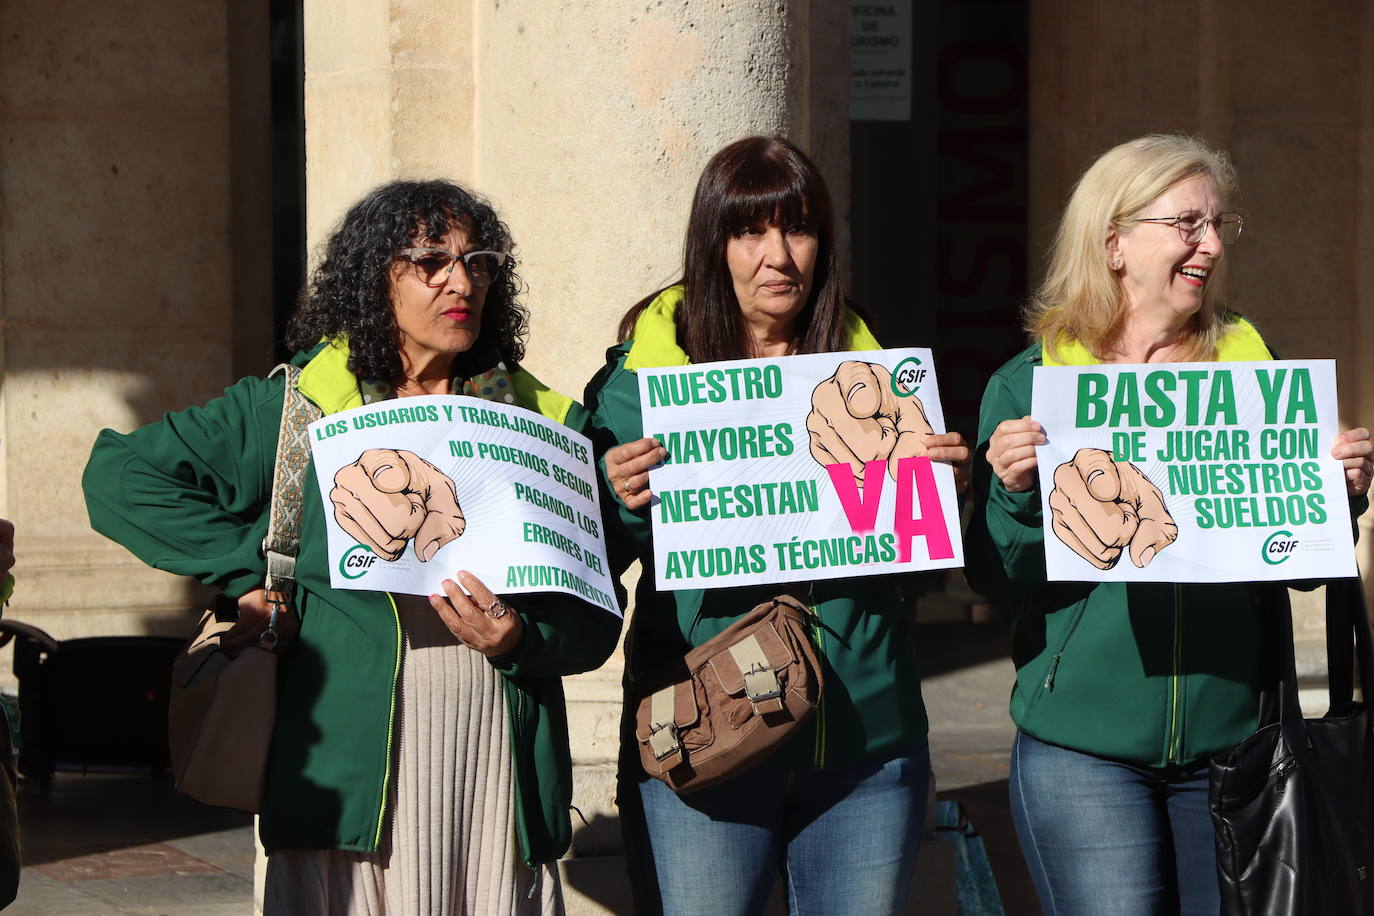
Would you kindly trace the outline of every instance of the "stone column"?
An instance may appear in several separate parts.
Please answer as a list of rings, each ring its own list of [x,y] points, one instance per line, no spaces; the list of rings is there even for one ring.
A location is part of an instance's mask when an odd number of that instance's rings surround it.
[[[473,31],[471,0],[305,0],[303,7],[305,43],[306,194],[307,247],[313,253],[348,206],[374,186],[396,178],[449,177],[463,182],[471,179],[474,143],[473,88],[477,72],[472,51]]]
[[[477,0],[474,182],[494,199],[520,244],[532,321],[530,363],[549,383],[575,396],[600,363],[620,315],[639,298],[680,276],[686,217],[697,178],[709,155],[730,141],[751,134],[785,134],[818,156],[842,222],[848,205],[848,10],[819,3],[779,4],[754,0],[719,5],[614,3],[562,4]]]
[[[231,179],[229,36],[232,23],[254,3],[231,13],[223,0],[114,5],[68,0],[39,4],[0,0],[0,123],[6,140],[0,147],[0,489],[0,513],[16,521],[19,584],[7,616],[37,624],[58,637],[154,632],[185,633],[194,622],[189,609],[199,598],[186,581],[147,569],[121,548],[90,532],[79,480],[93,439],[101,427],[129,430],[175,408],[211,398],[231,381],[231,341],[234,316],[230,198],[236,186],[246,204],[264,183],[242,173]],[[11,654],[0,656],[7,672]]]
[[[847,23],[842,11],[820,3],[776,4],[752,0],[709,9],[613,3],[588,6],[483,0],[347,0],[341,4],[307,0],[305,7],[306,57],[307,233],[312,252],[347,206],[368,189],[392,178],[445,176],[468,183],[491,198],[517,239],[533,320],[529,366],[549,383],[575,396],[598,364],[620,314],[640,296],[678,277],[684,228],[695,178],[711,153],[729,141],[753,133],[785,133],[817,155],[843,218],[848,200]]]

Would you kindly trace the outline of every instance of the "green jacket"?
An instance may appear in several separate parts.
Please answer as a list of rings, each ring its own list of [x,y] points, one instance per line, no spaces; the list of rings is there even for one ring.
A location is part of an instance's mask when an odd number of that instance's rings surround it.
[[[843,767],[893,754],[924,738],[928,725],[911,643],[910,612],[904,607],[895,575],[815,581],[809,602],[820,621],[820,640],[826,685],[820,709],[796,735],[762,765],[766,768]],[[626,646],[627,680],[663,665],[723,631],[741,615],[779,592],[777,585],[660,592],[656,590],[649,510],[631,511],[604,487],[602,496],[612,568],[617,575],[638,558],[643,565]],[[590,381],[583,400],[592,414],[590,434],[601,457],[609,447],[643,437],[636,369],[689,363],[677,342],[673,315],[682,293],[677,287],[665,291],[640,317],[632,340],[608,350],[606,366]],[[879,345],[860,319],[851,313],[846,320],[852,349],[877,349]],[[638,761],[633,748],[622,748],[622,761]]]
[[[390,594],[330,588],[324,512],[312,463],[306,477],[296,598],[301,630],[280,659],[277,715],[260,827],[266,849],[339,849],[371,853],[381,842],[392,775],[394,706],[404,640]],[[97,439],[83,481],[92,526],[156,568],[195,577],[235,598],[262,584],[265,568],[260,546],[265,535],[284,386],[280,378],[244,378],[204,407],[191,407],[126,435],[104,429]],[[620,624],[615,616],[566,594],[521,595],[517,603],[526,629],[518,647],[507,655],[489,660],[503,676],[512,745],[516,802],[515,827],[527,865],[556,860],[570,842],[571,766],[561,676],[598,667],[614,648]],[[299,390],[328,414],[363,404],[343,345],[324,345],[296,357]],[[587,416],[581,406],[545,387],[520,369],[512,375],[518,403],[580,430]]]
[[[1000,421],[1030,415],[1033,367],[1043,363],[1042,346],[1037,343],[1010,360],[989,380],[982,403],[972,476],[978,507],[966,538],[966,573],[975,590],[1015,607],[1012,642],[1016,679],[1009,709],[1019,729],[1041,740],[1080,751],[1146,766],[1192,763],[1233,746],[1256,730],[1260,689],[1273,681],[1269,633],[1281,583],[1153,584],[1046,582],[1040,489],[1010,494],[992,474],[986,458],[990,436]],[[1269,354],[1254,327],[1241,320],[1223,342],[1219,359],[1269,359]],[[1075,344],[1059,353],[1064,362],[1077,365],[1091,358]],[[1363,499],[1351,503],[1356,517],[1366,507]]]

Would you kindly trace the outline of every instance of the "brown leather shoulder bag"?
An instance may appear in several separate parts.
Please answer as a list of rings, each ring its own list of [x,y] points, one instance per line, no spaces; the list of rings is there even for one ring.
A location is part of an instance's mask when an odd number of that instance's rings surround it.
[[[685,795],[751,769],[775,750],[814,712],[823,691],[822,665],[810,632],[811,613],[791,595],[780,595],[755,607],[731,626],[672,665],[645,678],[637,700],[635,730],[644,771]]]

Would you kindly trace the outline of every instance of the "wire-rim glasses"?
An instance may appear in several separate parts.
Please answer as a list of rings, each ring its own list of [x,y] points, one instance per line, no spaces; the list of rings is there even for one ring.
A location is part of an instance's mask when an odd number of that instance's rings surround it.
[[[475,286],[484,287],[492,285],[499,277],[510,258],[508,254],[499,251],[481,250],[458,254],[441,248],[427,247],[403,248],[398,254],[399,258],[409,261],[414,265],[417,277],[429,287],[438,287],[447,283],[455,264],[461,261],[470,282]]]
[[[1200,244],[1205,237],[1209,228],[1214,226],[1223,245],[1233,245],[1241,235],[1244,219],[1237,213],[1224,213],[1214,218],[1207,218],[1195,213],[1186,213],[1172,217],[1138,218],[1132,222],[1146,222],[1171,225],[1179,231],[1181,237],[1186,244],[1193,245]]]

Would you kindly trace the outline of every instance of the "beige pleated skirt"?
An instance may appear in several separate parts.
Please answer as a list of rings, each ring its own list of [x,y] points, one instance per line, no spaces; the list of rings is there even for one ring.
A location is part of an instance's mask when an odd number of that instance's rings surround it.
[[[312,914],[458,916],[528,916],[564,913],[556,866],[529,870],[521,861],[514,831],[513,781],[507,716],[500,677],[482,655],[457,642],[424,598],[396,596],[406,641],[398,703],[398,735],[388,838],[376,854],[330,851],[278,851],[269,856],[263,912],[269,916]]]

